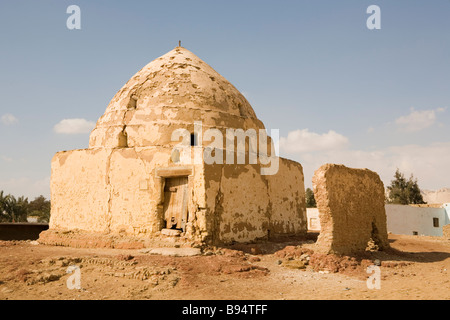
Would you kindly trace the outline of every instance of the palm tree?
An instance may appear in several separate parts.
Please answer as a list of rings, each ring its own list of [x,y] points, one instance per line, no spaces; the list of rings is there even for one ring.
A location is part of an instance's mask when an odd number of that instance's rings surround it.
[[[0,191],[0,222],[3,222],[7,220],[5,208],[5,200],[4,192],[2,191]]]
[[[1,192],[2,201],[3,205],[3,209],[2,220],[9,222],[26,222],[28,213],[28,199],[23,196],[16,199],[13,195],[8,195],[3,198],[3,192]]]

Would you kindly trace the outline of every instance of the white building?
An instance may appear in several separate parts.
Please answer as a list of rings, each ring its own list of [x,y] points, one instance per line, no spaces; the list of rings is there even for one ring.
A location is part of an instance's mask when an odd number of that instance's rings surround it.
[[[446,203],[439,207],[433,207],[423,206],[419,207],[415,206],[387,204],[386,206],[387,226],[388,232],[395,234],[415,235],[436,236],[443,236],[443,226],[449,224],[450,224],[450,203]],[[320,222],[318,208],[307,208],[307,223],[309,231],[320,231]]]

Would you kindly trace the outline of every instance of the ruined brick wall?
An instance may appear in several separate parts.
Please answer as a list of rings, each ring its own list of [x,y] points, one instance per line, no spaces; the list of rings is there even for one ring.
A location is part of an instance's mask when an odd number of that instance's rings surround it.
[[[50,225],[50,231],[61,232],[69,230],[102,235],[153,238],[158,238],[160,230],[164,227],[163,216],[163,178],[176,176],[175,169],[190,168],[189,185],[188,218],[185,235],[189,240],[218,244],[234,242],[246,242],[280,236],[300,235],[306,233],[306,208],[305,203],[303,170],[300,164],[290,160],[279,158],[279,169],[275,175],[261,175],[261,165],[200,164],[191,166],[175,164],[171,161],[171,149],[162,147],[148,147],[144,148],[102,148],[66,151],[57,153],[52,160],[51,193],[52,203]]]
[[[279,171],[273,175],[261,175],[261,165],[241,165],[217,164],[205,166],[206,192],[206,221],[211,224],[207,227],[210,233],[213,243],[218,244],[223,244],[235,242],[249,242],[260,239],[274,239],[278,237],[307,234],[306,211],[303,170],[300,164],[290,160],[279,158]]]
[[[52,160],[51,191],[51,207],[50,230],[76,230],[104,234],[122,234],[130,236],[145,237],[154,236],[163,226],[163,197],[162,184],[164,179],[158,175],[158,169],[171,168],[185,168],[172,163],[170,159],[171,150],[163,147],[149,147],[145,148],[118,148],[110,149],[106,148],[75,150],[57,153]],[[202,165],[192,165],[190,183],[189,187],[192,192],[189,204],[190,220],[196,220],[188,224],[191,238],[195,239],[201,235],[203,223],[202,217],[196,217],[195,207],[201,206],[204,198],[203,175]]]
[[[384,205],[384,186],[377,173],[366,169],[354,169],[334,164],[327,164],[320,167],[315,173],[313,179],[313,187],[321,224],[321,231],[316,244],[319,251],[327,253],[348,254],[365,251],[370,241],[381,249],[388,247],[385,206]]]

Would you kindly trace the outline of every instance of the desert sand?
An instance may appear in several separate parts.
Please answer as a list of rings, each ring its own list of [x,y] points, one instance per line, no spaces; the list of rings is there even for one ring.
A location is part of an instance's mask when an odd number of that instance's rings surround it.
[[[395,235],[389,234],[391,249],[383,252],[367,252],[359,257],[324,256],[313,253],[314,241],[310,240],[232,246],[227,248],[210,248],[195,256],[171,256],[151,253],[147,250],[91,249],[41,245],[30,241],[0,241],[0,299],[5,300],[66,300],[143,299],[182,300],[186,299],[211,300],[265,300],[385,299],[450,299],[450,240],[434,237]],[[379,289],[368,289],[366,267],[374,262],[380,265],[381,280]],[[73,274],[66,271],[70,265],[79,266],[81,273],[81,289],[69,289],[67,281]]]

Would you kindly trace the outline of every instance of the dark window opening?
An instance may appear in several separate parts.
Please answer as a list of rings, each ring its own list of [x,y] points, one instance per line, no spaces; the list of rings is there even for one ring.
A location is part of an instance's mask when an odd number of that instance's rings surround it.
[[[418,235],[418,232],[416,231],[412,231],[413,236],[414,235]]]
[[[433,218],[433,227],[439,227],[439,218]]]
[[[197,146],[197,134],[191,134],[191,137],[190,142],[191,146]]]

